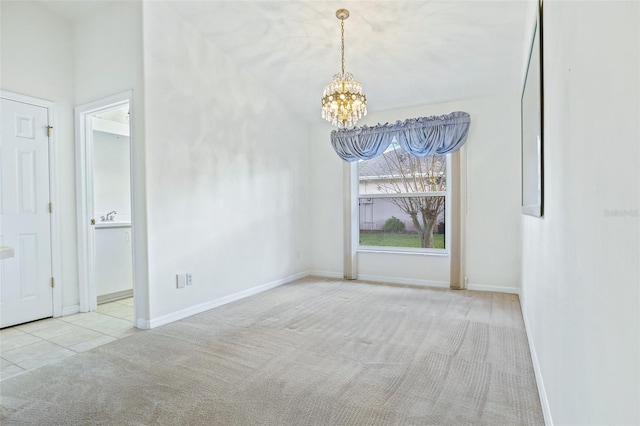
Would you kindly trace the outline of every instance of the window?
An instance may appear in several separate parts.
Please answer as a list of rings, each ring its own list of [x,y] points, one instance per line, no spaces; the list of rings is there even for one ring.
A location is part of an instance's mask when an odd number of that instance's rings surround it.
[[[358,161],[359,245],[360,250],[384,250],[420,252],[446,253],[447,243],[446,213],[449,209],[447,184],[448,178],[448,156],[436,154],[422,158],[418,158],[408,154],[394,141],[382,155],[370,160]]]

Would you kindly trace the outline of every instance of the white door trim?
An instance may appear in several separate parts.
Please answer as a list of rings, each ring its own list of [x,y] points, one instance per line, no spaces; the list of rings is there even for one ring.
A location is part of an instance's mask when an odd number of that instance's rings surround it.
[[[133,271],[134,303],[138,306],[138,301],[135,295],[141,293],[136,290],[138,285],[135,272],[136,267],[135,256],[136,239],[134,229],[136,225],[135,220],[136,201],[133,196],[133,157],[134,133],[132,127],[134,123],[133,116],[133,91],[128,91],[75,107],[76,143],[76,183],[78,251],[79,298],[80,312],[89,312],[97,309],[97,301],[94,268],[89,266],[95,264],[93,233],[89,231],[94,212],[88,210],[93,205],[92,192],[87,190],[93,186],[92,177],[92,164],[89,160],[93,155],[93,149],[92,138],[87,138],[88,132],[92,131],[91,120],[92,115],[100,111],[128,103],[130,108],[130,149],[131,199]],[[137,311],[136,305],[133,311]]]
[[[49,126],[52,126],[52,131],[49,137],[49,181],[50,201],[53,207],[50,219],[51,245],[51,267],[52,277],[55,281],[55,285],[53,288],[53,316],[58,317],[62,315],[62,289],[61,268],[59,214],[60,207],[58,201],[57,158],[57,126],[54,102],[0,89],[0,97],[9,100],[46,108],[48,112],[48,116]]]

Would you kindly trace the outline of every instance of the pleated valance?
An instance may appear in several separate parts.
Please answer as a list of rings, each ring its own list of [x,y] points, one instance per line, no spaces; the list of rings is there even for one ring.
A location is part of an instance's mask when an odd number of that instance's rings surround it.
[[[383,153],[395,139],[402,149],[408,153],[417,157],[424,157],[431,154],[444,154],[453,152],[460,148],[466,141],[470,123],[470,117],[468,113],[458,111],[446,115],[416,118],[398,121],[394,124],[380,124],[371,127],[365,126],[331,131],[331,142],[336,152],[343,160],[351,162],[361,159],[365,160],[373,158]]]

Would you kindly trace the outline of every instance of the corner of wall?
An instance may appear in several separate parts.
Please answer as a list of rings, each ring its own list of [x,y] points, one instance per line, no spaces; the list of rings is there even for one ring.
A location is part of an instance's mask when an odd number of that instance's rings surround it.
[[[519,298],[521,310],[525,327],[525,331],[527,336],[529,349],[535,376],[538,393],[546,426],[552,426],[554,425],[548,398],[544,383],[544,377],[543,377],[532,333],[528,315],[524,305],[522,292],[520,292]]]

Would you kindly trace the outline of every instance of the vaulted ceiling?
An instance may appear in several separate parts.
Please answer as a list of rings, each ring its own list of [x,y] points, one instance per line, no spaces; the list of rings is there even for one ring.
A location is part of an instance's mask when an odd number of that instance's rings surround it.
[[[306,1],[300,0],[278,1],[200,1],[165,2],[213,43],[247,70],[309,122],[317,122],[320,118],[320,100],[324,86],[340,68],[340,23],[334,12],[341,7],[349,8],[351,15],[345,22],[346,69],[362,82],[370,111],[383,110],[469,98],[507,92],[517,93],[521,89],[525,61],[528,54],[527,44],[532,24],[532,2],[527,0],[517,1],[437,1],[403,0],[381,2],[367,1]],[[46,1],[47,5],[72,20],[92,11],[92,6],[78,2],[62,2]],[[94,11],[105,2],[94,2]]]

